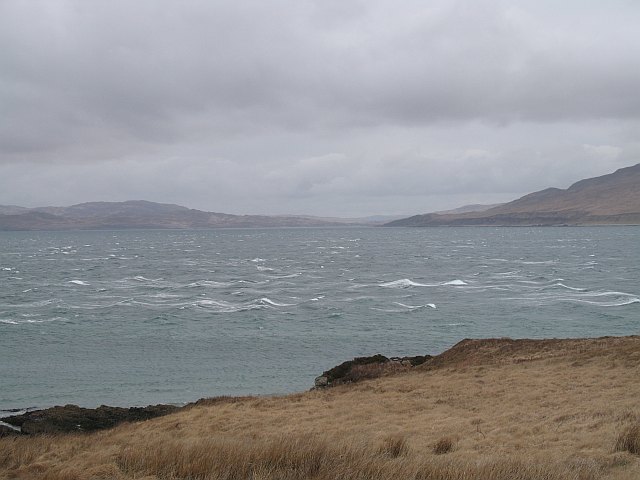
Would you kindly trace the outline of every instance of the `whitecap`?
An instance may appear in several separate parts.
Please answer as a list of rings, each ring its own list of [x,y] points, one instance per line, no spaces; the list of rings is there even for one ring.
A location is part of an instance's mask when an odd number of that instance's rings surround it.
[[[267,304],[256,302],[251,302],[247,304],[235,304],[223,301],[219,301],[210,299],[204,299],[192,304],[199,307],[215,309],[214,310],[219,313],[233,313],[251,310],[266,308]]]
[[[567,298],[562,300],[575,302],[588,304],[597,306],[602,307],[617,307],[624,306],[632,304],[640,303],[640,298],[635,297],[625,300],[608,302],[604,302],[592,301],[579,298]]]
[[[550,260],[546,261],[520,261],[519,263],[526,265],[549,265],[557,263],[557,261],[555,260]]]
[[[548,286],[551,287],[558,287],[563,288],[574,291],[578,291],[582,292],[587,290],[583,288],[571,287],[566,285],[560,282],[558,282]]]
[[[258,271],[266,271],[264,272],[270,271],[274,271],[274,269],[272,268],[267,267],[259,265],[256,267]]]
[[[133,277],[133,280],[141,282],[156,282],[162,280],[162,278],[154,279],[150,279],[140,275],[138,276]]]
[[[55,321],[64,320],[68,320],[63,317],[52,317],[54,318],[35,319],[29,318],[24,320],[6,319],[0,319],[0,323],[12,325],[31,324],[36,324],[47,323]]]
[[[45,323],[62,320],[67,320],[67,318],[61,317],[55,317],[51,318],[48,318],[39,320],[29,319],[24,322],[24,323],[35,324]]]
[[[552,283],[558,282],[562,282],[565,280],[562,278],[557,278],[552,280],[542,281],[522,280],[517,280],[518,283],[523,283],[535,285],[546,285]]]
[[[150,296],[152,298],[167,299],[180,298],[180,295],[164,293],[158,293]]]
[[[294,306],[293,304],[289,304],[279,303],[273,301],[266,297],[264,297],[259,300],[260,305],[261,304],[265,304],[278,307]]]
[[[21,323],[11,319],[0,319],[0,323],[8,324],[13,325],[18,325]]]
[[[263,262],[267,260],[262,258],[257,257],[249,261],[256,263]]]
[[[81,280],[72,280],[67,283],[77,284],[75,285],[89,286],[90,284]]]
[[[380,287],[393,288],[398,288],[421,287],[427,287],[432,285],[418,283],[406,278],[401,279],[389,282],[386,282],[379,285]]]
[[[623,292],[613,291],[606,291],[602,292],[598,292],[590,293],[589,296],[597,296],[595,297],[602,296],[618,296],[629,297],[633,297],[635,298],[633,294]]]
[[[459,279],[456,279],[454,280],[442,283],[441,285],[461,286],[467,285],[467,283]]]
[[[223,302],[207,299],[204,300],[201,300],[197,302],[196,301],[196,305],[201,306],[212,306],[229,307],[232,305],[226,302]]]
[[[395,304],[401,307],[405,308],[409,310],[416,310],[424,308],[429,308],[436,309],[436,305],[432,303],[427,304],[423,305],[410,305],[404,304],[400,302],[392,302]]]
[[[11,271],[14,269],[10,267],[4,267],[0,269],[3,271]]]

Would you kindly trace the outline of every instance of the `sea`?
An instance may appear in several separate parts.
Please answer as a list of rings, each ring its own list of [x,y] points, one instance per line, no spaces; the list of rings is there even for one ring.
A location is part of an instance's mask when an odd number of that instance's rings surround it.
[[[228,395],[272,395],[306,390],[313,386],[316,375],[348,359],[379,353],[388,356],[437,354],[465,338],[507,337],[518,338],[585,337],[640,334],[640,226],[618,227],[472,228],[322,228],[33,232],[0,232],[0,413],[72,403],[92,408],[101,405],[131,406],[162,403],[181,404],[205,397]]]

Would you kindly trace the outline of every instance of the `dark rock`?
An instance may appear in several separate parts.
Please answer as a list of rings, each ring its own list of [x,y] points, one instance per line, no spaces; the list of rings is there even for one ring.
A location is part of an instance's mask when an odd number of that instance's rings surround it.
[[[0,425],[0,438],[4,437],[20,435],[21,433],[20,431],[5,425]]]
[[[133,407],[129,408],[102,406],[94,409],[84,408],[74,405],[67,405],[29,412],[21,415],[6,417],[2,421],[21,428],[23,434],[43,434],[84,431],[86,432],[110,428],[124,422],[141,421],[165,415],[177,411],[179,407],[168,405],[158,405],[143,407]]]
[[[337,366],[325,372],[320,376],[315,379],[315,388],[322,388],[347,383],[351,383],[366,379],[378,377],[385,374],[409,369],[415,366],[423,364],[432,357],[428,355],[423,356],[401,357],[395,357],[389,358],[379,354],[367,357],[357,357],[352,360],[344,362]]]
[[[424,355],[422,356],[396,357],[392,357],[391,360],[398,361],[403,364],[407,364],[411,366],[416,366],[420,365],[424,363],[433,357],[430,355]]]
[[[335,367],[327,371],[323,372],[322,376],[327,378],[327,385],[334,384],[339,381],[344,381],[355,366],[377,364],[383,364],[389,362],[389,358],[379,354],[367,357],[357,357],[350,361],[346,361]]]
[[[329,382],[328,378],[326,376],[322,375],[315,378],[314,383],[315,387],[320,388],[328,386]]]

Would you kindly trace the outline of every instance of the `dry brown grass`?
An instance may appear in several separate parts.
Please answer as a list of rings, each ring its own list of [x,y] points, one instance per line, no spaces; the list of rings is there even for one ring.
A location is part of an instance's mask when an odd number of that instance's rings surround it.
[[[438,440],[435,444],[433,448],[433,454],[440,455],[445,454],[453,451],[455,444],[454,440],[448,437],[445,437]]]
[[[280,397],[224,399],[206,402],[172,415],[93,434],[0,439],[0,478],[61,480],[76,479],[225,479],[229,480],[430,479],[573,479],[640,479],[640,457],[624,443],[639,436],[632,427],[640,424],[640,337],[623,338],[514,344],[507,341],[464,342],[433,366],[355,384]],[[447,440],[452,444],[446,455],[438,454],[434,446]]]
[[[626,451],[633,454],[640,455],[640,424],[636,424],[629,427],[618,437],[616,444],[616,451]]]

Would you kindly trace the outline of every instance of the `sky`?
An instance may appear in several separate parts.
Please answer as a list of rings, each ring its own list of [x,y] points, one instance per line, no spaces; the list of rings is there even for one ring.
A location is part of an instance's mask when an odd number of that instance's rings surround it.
[[[269,0],[0,0],[0,204],[36,206],[142,199],[234,214],[304,214],[328,216],[409,215],[458,207],[465,204],[502,202],[551,186],[563,188],[580,179],[605,174],[640,161],[640,2],[617,0],[509,1],[481,0]]]

